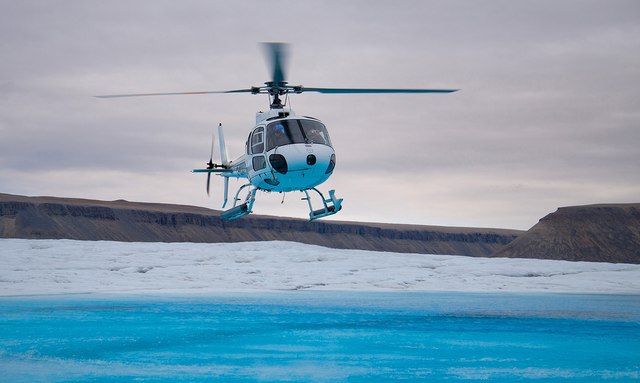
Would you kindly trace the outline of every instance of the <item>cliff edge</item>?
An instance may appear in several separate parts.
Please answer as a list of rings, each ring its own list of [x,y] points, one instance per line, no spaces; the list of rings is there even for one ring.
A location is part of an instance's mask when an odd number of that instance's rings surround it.
[[[219,218],[220,211],[199,207],[122,201],[105,201],[48,197],[28,197],[0,193],[0,237],[7,238],[100,240],[147,242],[231,242],[277,240],[292,241],[334,248],[476,256],[487,256],[497,251],[523,233],[517,230],[449,227],[325,221],[310,222],[306,220],[253,215],[228,223]]]
[[[541,219],[536,225],[515,240],[496,252],[493,256],[499,257],[549,259],[576,261],[587,261],[640,264],[640,203],[632,204],[607,204],[567,207],[563,207]]]

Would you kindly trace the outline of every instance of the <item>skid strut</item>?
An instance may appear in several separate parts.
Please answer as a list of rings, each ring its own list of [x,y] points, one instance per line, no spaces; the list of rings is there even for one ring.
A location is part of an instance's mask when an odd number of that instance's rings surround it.
[[[329,199],[325,199],[323,195],[320,191],[315,188],[304,190],[309,207],[310,211],[309,215],[311,221],[320,218],[332,215],[337,213],[342,208],[341,204],[344,199],[337,199],[335,196],[335,190],[329,190]],[[311,203],[311,199],[308,192],[310,190],[316,191],[320,197],[323,204],[323,208],[315,211]]]
[[[251,189],[248,193],[243,203],[237,206],[237,202],[240,201],[239,195],[242,190],[252,185],[250,184],[246,184],[238,189],[234,198],[233,206],[232,208],[221,213],[220,216],[221,219],[227,221],[231,221],[245,216],[251,213],[253,204],[255,200],[256,188]]]

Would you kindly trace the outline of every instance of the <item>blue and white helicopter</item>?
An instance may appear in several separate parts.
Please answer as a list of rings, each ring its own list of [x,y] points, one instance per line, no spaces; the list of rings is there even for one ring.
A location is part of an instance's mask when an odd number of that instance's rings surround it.
[[[185,95],[235,93],[268,94],[270,101],[270,111],[256,113],[256,124],[249,134],[245,147],[245,152],[235,160],[229,161],[227,156],[222,124],[218,125],[218,134],[221,164],[213,163],[213,156],[215,137],[212,141],[210,159],[205,169],[194,169],[193,173],[207,173],[206,191],[209,195],[211,174],[215,173],[224,178],[224,197],[223,208],[227,206],[229,178],[240,178],[249,181],[237,190],[231,208],[221,213],[220,217],[225,220],[235,220],[251,213],[258,191],[285,193],[295,191],[303,192],[308,203],[310,221],[335,214],[341,210],[343,200],[335,197],[335,190],[328,190],[328,199],[316,188],[330,177],[336,166],[336,157],[326,126],[317,118],[297,115],[285,105],[289,93],[315,92],[329,94],[452,93],[457,89],[396,89],[328,88],[306,87],[300,85],[292,86],[285,79],[285,67],[287,44],[281,43],[264,43],[272,69],[271,81],[265,82],[263,86],[235,90],[163,93],[129,94],[98,96],[104,98],[168,95]],[[316,193],[322,205],[318,210],[312,206],[310,192]],[[243,198],[239,197],[246,192]]]

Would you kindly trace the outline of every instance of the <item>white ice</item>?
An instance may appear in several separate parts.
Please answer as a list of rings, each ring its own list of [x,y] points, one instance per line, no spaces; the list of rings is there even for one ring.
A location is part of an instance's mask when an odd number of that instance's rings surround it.
[[[441,255],[406,254],[355,250],[341,250],[281,241],[210,244],[178,243],[136,243],[96,241],[0,239],[0,296],[43,294],[156,292],[179,293],[195,293],[291,290],[412,291],[519,292],[640,293],[640,265],[521,259],[499,259]]]

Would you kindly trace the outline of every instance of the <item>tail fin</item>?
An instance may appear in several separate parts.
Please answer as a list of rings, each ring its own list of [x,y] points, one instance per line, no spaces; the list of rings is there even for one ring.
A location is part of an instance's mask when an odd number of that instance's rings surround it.
[[[224,194],[222,208],[225,208],[227,204],[228,198],[228,197],[229,177],[224,177]]]
[[[220,123],[218,127],[219,146],[220,148],[220,156],[222,165],[228,165],[228,158],[224,137],[222,124]]]

